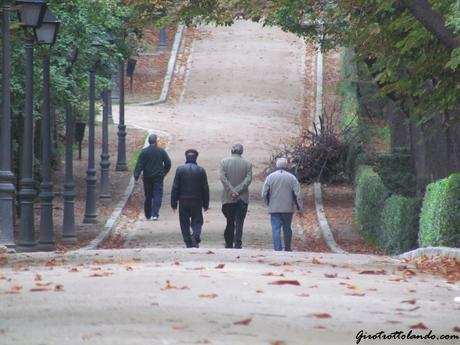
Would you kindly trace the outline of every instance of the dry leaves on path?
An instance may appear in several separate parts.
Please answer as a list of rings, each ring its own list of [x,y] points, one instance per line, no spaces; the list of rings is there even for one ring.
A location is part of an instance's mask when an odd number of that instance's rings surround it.
[[[359,272],[359,274],[363,274],[376,275],[385,275],[388,273],[383,269],[379,270],[364,270]]]
[[[279,280],[275,281],[268,283],[270,285],[293,285],[300,286],[301,284],[296,280]]]
[[[278,273],[269,272],[264,273],[260,274],[263,276],[275,276],[284,277],[284,274],[282,273],[276,274]]]
[[[445,278],[450,282],[456,282],[460,281],[460,261],[454,258],[440,257],[433,257],[421,256],[421,257],[411,260],[410,263],[414,264],[417,269],[436,275],[441,276]]]
[[[214,293],[209,293],[211,294],[200,294],[199,297],[202,298],[214,299],[214,298],[218,297],[218,294]]]
[[[113,275],[113,273],[111,272],[97,272],[99,273],[95,273],[89,276],[90,277],[107,277]]]
[[[249,319],[245,319],[233,322],[234,325],[242,325],[247,326],[251,323],[252,319],[253,318],[247,318]]]
[[[35,287],[37,288],[32,288],[28,291],[33,292],[40,292],[51,291],[51,288],[45,287]]]
[[[337,278],[338,274],[336,273],[326,273],[323,275],[327,278]]]
[[[401,303],[405,303],[414,305],[415,303],[416,305],[416,299],[407,299],[409,300],[405,300],[401,301]]]
[[[410,326],[410,329],[421,329],[425,330],[429,328],[424,324],[421,321],[420,323]]]
[[[225,264],[219,264],[213,268],[217,269],[223,269],[225,266]]]
[[[161,288],[162,291],[173,289],[182,290],[189,290],[189,287],[186,286],[178,287],[174,285],[168,280],[167,279],[165,287]]]
[[[321,319],[332,318],[332,316],[328,313],[312,313],[307,315],[307,316],[310,317],[320,318]]]

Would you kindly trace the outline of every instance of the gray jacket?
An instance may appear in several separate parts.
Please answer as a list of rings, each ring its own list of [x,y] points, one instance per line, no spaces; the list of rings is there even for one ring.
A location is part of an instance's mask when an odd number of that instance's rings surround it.
[[[300,184],[294,175],[282,169],[280,169],[270,174],[265,180],[262,190],[262,197],[269,209],[269,213],[294,213],[294,206],[296,206],[299,211],[303,212],[303,204],[300,189]]]
[[[231,197],[231,193],[235,192],[239,194],[239,199],[248,204],[249,196],[248,188],[252,180],[252,164],[248,161],[237,154],[232,154],[231,156],[223,159],[220,164],[220,179],[223,185],[222,204],[233,203],[237,202],[237,200]]]

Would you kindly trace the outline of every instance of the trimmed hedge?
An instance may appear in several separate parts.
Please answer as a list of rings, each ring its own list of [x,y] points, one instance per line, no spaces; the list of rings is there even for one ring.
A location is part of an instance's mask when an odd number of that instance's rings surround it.
[[[389,191],[387,190],[378,174],[374,172],[372,168],[368,166],[360,166],[357,170],[356,181],[355,214],[356,219],[360,232],[369,240],[375,244],[380,243],[382,222],[381,221],[381,214],[385,201],[389,195]]]
[[[417,247],[418,227],[419,221],[420,203],[421,203],[419,199],[405,197],[397,195],[393,195],[386,200],[384,206],[382,213],[382,232],[381,243],[378,245],[390,254],[399,254],[403,252],[408,251]]]
[[[417,181],[415,173],[412,166],[410,154],[407,149],[401,149],[389,154],[378,154],[375,160],[376,164],[375,168],[381,178],[387,189],[389,189],[392,193],[402,195],[408,197],[415,197],[417,190]]]
[[[432,246],[439,246],[460,247],[460,173],[455,173],[444,179],[432,183],[427,186],[426,192],[423,203],[420,219],[419,243],[421,247]]]

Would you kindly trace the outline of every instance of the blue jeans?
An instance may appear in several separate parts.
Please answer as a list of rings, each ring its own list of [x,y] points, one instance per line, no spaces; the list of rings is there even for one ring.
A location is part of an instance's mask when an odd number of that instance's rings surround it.
[[[291,225],[293,216],[293,213],[270,213],[271,218],[272,234],[273,238],[274,248],[275,251],[282,251],[281,234],[281,227],[283,230],[283,235],[284,239],[285,251],[291,251],[291,247],[292,233]]]
[[[145,216],[148,220],[151,217],[159,217],[159,211],[161,207],[163,194],[163,179],[156,179],[144,178],[144,185],[145,201],[144,206]]]

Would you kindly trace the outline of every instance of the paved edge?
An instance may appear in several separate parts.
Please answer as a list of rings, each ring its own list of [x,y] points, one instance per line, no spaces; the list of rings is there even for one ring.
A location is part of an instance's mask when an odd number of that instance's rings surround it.
[[[415,259],[422,256],[440,256],[460,260],[460,248],[440,247],[427,247],[425,248],[419,248],[399,255],[398,258],[405,259]]]
[[[177,59],[180,48],[185,27],[185,26],[180,24],[176,32],[170,58],[168,63],[168,67],[167,72],[165,77],[161,94],[159,99],[153,101],[141,103],[136,105],[146,106],[150,106],[160,104],[166,102],[168,97],[171,83],[172,80]]]
[[[326,217],[322,200],[321,184],[317,182],[314,185],[314,194],[315,206],[317,217],[318,222],[324,239],[329,248],[335,253],[342,254],[346,254],[347,252],[340,248],[335,241],[331,230]]]

